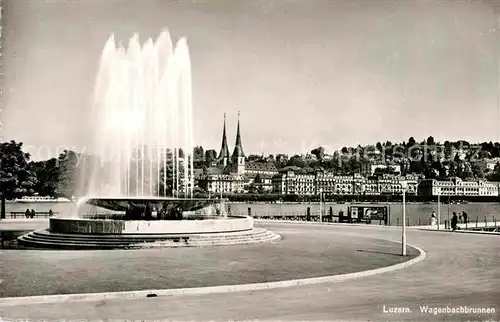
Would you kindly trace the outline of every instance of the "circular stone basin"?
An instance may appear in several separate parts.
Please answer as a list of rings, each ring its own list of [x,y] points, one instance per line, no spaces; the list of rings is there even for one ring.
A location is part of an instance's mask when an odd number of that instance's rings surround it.
[[[125,235],[128,234],[194,234],[223,233],[248,231],[253,229],[253,218],[241,216],[230,216],[214,219],[192,220],[121,220],[74,218],[49,218],[49,231],[54,233],[81,234],[107,234]]]

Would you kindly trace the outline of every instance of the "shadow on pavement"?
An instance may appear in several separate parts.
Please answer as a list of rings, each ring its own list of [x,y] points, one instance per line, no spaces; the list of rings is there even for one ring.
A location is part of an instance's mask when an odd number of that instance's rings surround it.
[[[360,252],[373,253],[377,254],[390,255],[401,257],[401,254],[397,253],[396,255],[396,253],[392,253],[376,251],[366,250],[359,249],[356,251]]]

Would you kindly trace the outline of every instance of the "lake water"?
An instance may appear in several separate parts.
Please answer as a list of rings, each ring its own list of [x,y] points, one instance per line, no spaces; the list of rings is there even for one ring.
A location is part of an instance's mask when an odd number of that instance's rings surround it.
[[[444,223],[444,220],[448,220],[448,208],[450,219],[454,211],[460,214],[463,210],[467,213],[470,222],[475,222],[476,218],[480,221],[484,222],[485,218],[489,221],[500,220],[500,204],[486,203],[469,203],[467,204],[449,204],[441,204],[441,222]],[[319,203],[303,204],[252,204],[236,203],[231,205],[231,214],[247,214],[250,206],[253,215],[264,214],[305,214],[307,207],[311,207],[311,215],[319,213],[320,207]],[[406,204],[406,216],[408,225],[423,225],[428,224],[432,212],[435,211],[437,217],[438,211],[438,203],[428,204],[418,203],[420,204]],[[388,204],[380,203],[376,206],[388,206],[390,217],[390,225],[402,224],[402,204]],[[334,204],[326,203],[326,215],[331,207],[336,216],[340,210],[347,214],[347,207],[352,204]],[[372,221],[373,224],[379,224],[379,221]],[[369,206],[369,204],[363,204],[363,206]]]
[[[231,203],[230,205],[232,214],[236,214],[246,215],[250,206],[253,215],[305,214],[307,207],[311,207],[311,215],[318,214],[320,208],[319,203],[301,204],[277,204],[255,203],[250,204],[242,203]],[[447,220],[451,217],[453,212],[461,213],[463,211],[467,212],[470,222],[475,222],[477,217],[480,222],[484,222],[485,219],[490,222],[495,221],[500,221],[500,203],[469,203],[467,204],[441,204],[441,221]],[[6,205],[6,212],[24,212],[27,208],[33,209],[37,212],[47,212],[51,209],[54,213],[71,215],[76,213],[76,206],[72,203],[8,203]],[[437,216],[437,203],[431,204],[407,204],[406,209],[407,221],[409,225],[428,224],[432,212],[435,211]],[[386,204],[380,203],[376,205],[385,205],[389,207],[390,219],[390,225],[402,224],[402,204]],[[347,212],[347,208],[351,204],[334,204],[326,203],[326,209],[332,208],[334,215],[341,211]],[[89,206],[89,211],[94,213],[95,207]],[[373,221],[372,224],[378,224],[378,221]],[[106,212],[99,210],[99,214]]]

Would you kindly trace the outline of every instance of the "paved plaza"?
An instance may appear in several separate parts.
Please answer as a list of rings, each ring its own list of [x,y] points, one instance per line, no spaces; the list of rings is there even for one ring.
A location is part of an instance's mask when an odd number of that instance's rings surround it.
[[[44,304],[29,304],[2,308],[2,316],[11,318],[82,319],[124,318],[131,319],[212,320],[247,320],[251,319],[268,320],[382,320],[498,320],[500,308],[500,276],[498,269],[500,262],[500,246],[498,236],[474,234],[449,234],[409,229],[407,241],[426,250],[427,257],[424,261],[398,271],[335,283],[328,283],[271,290],[204,295],[195,295],[122,300]],[[313,245],[341,245],[350,249],[354,259],[359,254],[400,258],[387,253],[398,251],[381,242],[378,248],[369,242],[381,238],[399,241],[400,230],[394,227],[371,227],[285,223],[265,223],[261,225],[284,235],[284,240],[276,245],[285,245],[290,239],[297,238],[305,242],[294,246],[297,252],[291,254],[300,261],[299,253],[304,254],[303,261],[308,262],[307,266],[301,266],[304,270],[318,266],[323,262],[346,262],[346,257],[329,258],[328,249]],[[439,314],[421,313],[420,307],[446,307],[495,308],[497,313],[487,315],[453,314]],[[271,262],[281,261],[279,252],[275,254],[267,253],[267,261]],[[307,256],[307,249],[316,251],[322,255],[316,259]],[[394,308],[403,308],[412,313],[387,313]],[[217,248],[228,257],[235,255],[225,252],[231,248]],[[358,251],[363,244],[367,245],[364,252]],[[52,251],[39,251],[41,257]],[[253,252],[254,256],[266,254],[261,252]],[[124,264],[116,257],[116,265]],[[211,255],[219,252],[214,248]],[[376,249],[385,254],[375,253]],[[148,265],[145,259],[144,266]]]
[[[166,248],[134,250],[82,251],[35,250],[4,250],[2,256],[4,263],[3,286],[0,290],[0,296],[4,297],[141,290],[183,288],[268,282],[351,273],[392,265],[407,260],[398,255],[400,248],[399,244],[393,242],[361,237],[346,240],[343,235],[330,235],[326,237],[313,231],[287,227],[272,227],[283,236],[282,242],[251,245],[212,247]],[[409,255],[416,256],[419,252],[411,247]]]

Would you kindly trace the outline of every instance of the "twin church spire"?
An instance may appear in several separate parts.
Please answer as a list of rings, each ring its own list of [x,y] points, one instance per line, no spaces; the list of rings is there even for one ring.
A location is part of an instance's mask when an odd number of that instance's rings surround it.
[[[229,152],[226,135],[226,113],[224,113],[224,119],[223,132],[221,149],[219,155],[218,159],[221,160],[224,158],[229,158]]]
[[[240,118],[240,113],[238,110],[238,113],[237,132],[235,146],[232,157],[234,159],[240,157],[245,157],[243,150],[241,140],[240,129],[239,116]]]
[[[235,166],[238,173],[244,172],[244,160],[245,156],[243,151],[240,130],[239,118],[240,114],[238,111],[238,118],[236,140],[235,145],[233,153],[231,157],[231,162],[233,166]],[[222,163],[224,167],[228,165],[229,157],[230,157],[226,134],[226,115],[224,112],[224,120],[222,140],[221,148],[218,159]]]

